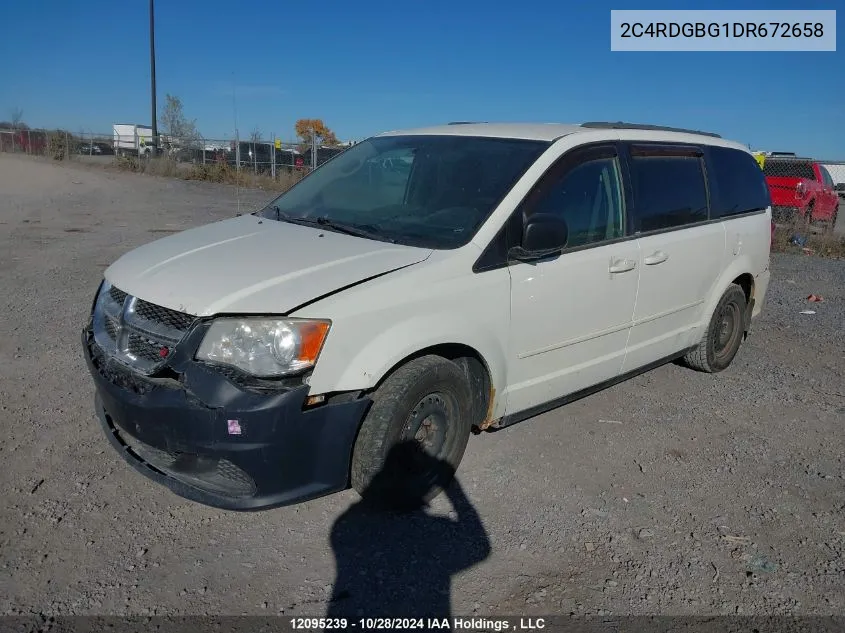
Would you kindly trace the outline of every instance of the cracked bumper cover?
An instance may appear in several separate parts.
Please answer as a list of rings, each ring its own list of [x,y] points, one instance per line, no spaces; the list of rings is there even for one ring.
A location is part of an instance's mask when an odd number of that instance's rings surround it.
[[[88,327],[82,333],[83,353],[96,386],[95,411],[111,444],[138,471],[184,498],[222,509],[246,511],[289,505],[342,490],[349,486],[349,471],[353,442],[370,400],[358,399],[303,409],[309,386],[301,384],[270,393],[256,393],[240,387],[221,373],[192,360],[190,354],[204,331],[194,331],[167,362],[179,378],[149,379],[99,355]]]

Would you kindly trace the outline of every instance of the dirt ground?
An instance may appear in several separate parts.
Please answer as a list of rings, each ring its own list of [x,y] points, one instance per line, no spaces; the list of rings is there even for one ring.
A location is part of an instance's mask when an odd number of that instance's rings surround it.
[[[0,614],[325,614],[338,569],[361,579],[348,590],[362,593],[378,585],[384,604],[370,604],[369,617],[407,597],[413,579],[420,610],[444,606],[457,615],[534,614],[845,614],[845,329],[845,263],[798,255],[774,255],[772,283],[762,316],[730,369],[714,377],[669,365],[568,406],[504,430],[472,438],[458,477],[467,500],[454,511],[444,496],[435,500],[430,515],[404,518],[355,515],[352,491],[296,506],[252,514],[225,512],[184,501],[135,472],[111,449],[93,416],[93,388],[81,354],[80,333],[103,269],[124,252],[164,234],[236,214],[238,205],[234,188],[64,166],[0,154],[0,403],[3,419],[0,459],[3,511],[0,520]],[[266,193],[240,191],[240,207],[247,212],[268,198]],[[333,550],[329,539],[343,529],[345,546]],[[807,304],[810,292],[824,296],[824,303]]]

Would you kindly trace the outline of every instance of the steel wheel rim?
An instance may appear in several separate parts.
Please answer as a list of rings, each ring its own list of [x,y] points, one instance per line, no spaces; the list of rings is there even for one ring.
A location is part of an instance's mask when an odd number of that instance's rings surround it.
[[[736,341],[741,329],[739,326],[741,322],[741,313],[739,305],[735,302],[730,302],[721,310],[717,324],[717,329],[714,349],[717,359],[722,360],[728,356],[735,345]]]
[[[414,445],[422,450],[407,450],[401,464],[396,464],[397,470],[391,474],[402,480],[405,486],[423,494],[429,489],[437,484],[442,475],[441,461],[446,458],[454,439],[454,433],[450,420],[458,409],[452,397],[440,392],[425,395],[410,411],[399,440],[403,444]]]

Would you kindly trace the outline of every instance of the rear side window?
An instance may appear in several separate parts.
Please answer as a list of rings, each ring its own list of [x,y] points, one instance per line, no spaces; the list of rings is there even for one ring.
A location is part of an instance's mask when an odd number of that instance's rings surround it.
[[[701,157],[694,156],[634,156],[631,160],[631,177],[633,188],[635,212],[634,216],[635,232],[645,232],[673,228],[708,220],[708,208],[707,191]]]
[[[711,202],[711,218],[724,217],[764,209],[770,205],[770,193],[763,172],[758,163],[750,154],[736,149],[714,146],[710,148],[709,174],[711,181],[715,180],[716,194]]]
[[[823,165],[819,165],[819,170],[822,176],[823,183],[830,188],[834,188],[834,183],[832,177],[827,169]]]
[[[816,176],[811,162],[807,161],[784,159],[773,159],[769,158],[764,161],[764,173],[766,177],[778,177],[799,178],[811,180],[816,180]]]

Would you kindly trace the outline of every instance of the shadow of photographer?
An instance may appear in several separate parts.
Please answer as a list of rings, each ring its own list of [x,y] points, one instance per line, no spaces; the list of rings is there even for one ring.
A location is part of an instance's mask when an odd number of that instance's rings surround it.
[[[330,540],[336,562],[337,573],[326,617],[346,619],[356,623],[355,629],[368,628],[360,623],[360,618],[451,618],[451,588],[453,576],[486,559],[490,552],[489,538],[478,515],[449,464],[426,453],[416,441],[399,443],[389,453],[382,469],[373,479],[362,499],[341,515],[333,525]],[[453,507],[447,518],[428,513],[429,501],[442,490]],[[411,464],[430,475],[420,484],[402,487],[400,493],[397,485]]]

